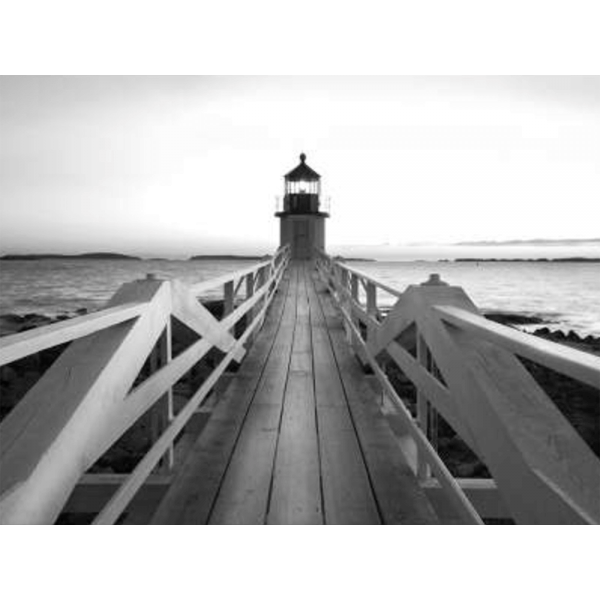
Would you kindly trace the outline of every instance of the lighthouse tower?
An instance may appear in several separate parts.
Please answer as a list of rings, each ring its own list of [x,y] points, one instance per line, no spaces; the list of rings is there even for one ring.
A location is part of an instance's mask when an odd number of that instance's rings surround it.
[[[297,259],[312,259],[315,254],[315,247],[325,251],[325,219],[329,217],[329,213],[321,210],[321,188],[320,175],[306,164],[306,154],[300,154],[300,164],[284,176],[284,190],[283,205],[276,215],[280,220],[280,246],[290,244],[291,257]]]

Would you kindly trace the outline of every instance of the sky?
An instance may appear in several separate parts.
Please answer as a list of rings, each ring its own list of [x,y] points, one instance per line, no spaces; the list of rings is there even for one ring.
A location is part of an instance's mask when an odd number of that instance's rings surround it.
[[[0,77],[0,253],[116,251],[146,256],[183,257],[198,253],[267,252],[278,246],[278,221],[274,216],[275,198],[283,192],[283,174],[298,164],[298,154],[306,152],[308,164],[321,174],[324,196],[331,196],[331,217],[327,223],[328,250],[371,255],[429,256],[446,248],[460,256],[511,251],[506,245],[454,246],[465,241],[596,239],[577,246],[578,254],[600,255],[600,77],[5,77]],[[516,247],[517,254],[553,255],[560,243]]]

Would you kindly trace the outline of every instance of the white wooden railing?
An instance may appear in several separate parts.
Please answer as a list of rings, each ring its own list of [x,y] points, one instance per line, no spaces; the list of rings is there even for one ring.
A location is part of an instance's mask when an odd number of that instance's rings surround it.
[[[71,342],[35,385],[19,402],[0,425],[0,523],[53,523],[75,487],[90,467],[147,411],[161,407],[164,412],[164,425],[153,445],[116,491],[93,522],[100,524],[115,523],[160,461],[171,463],[174,440],[209,394],[230,363],[243,359],[246,345],[261,325],[289,260],[288,248],[282,248],[268,261],[189,287],[179,282],[158,279],[152,276],[123,285],[101,311],[0,339],[0,366],[48,348]],[[218,349],[225,355],[177,414],[173,413],[172,386],[214,348]],[[172,357],[171,316],[198,334],[199,338],[176,357]],[[218,321],[198,299],[203,293],[223,286],[224,313]],[[149,357],[153,373],[134,388],[138,374]],[[234,327],[245,316],[247,325],[238,339],[233,336]],[[243,290],[243,298],[235,301]]]
[[[471,500],[473,488],[495,491],[512,519],[519,523],[600,523],[600,461],[558,410],[517,357],[525,358],[600,390],[600,357],[545,340],[490,321],[483,317],[462,288],[448,285],[434,275],[426,283],[411,286],[401,292],[321,252],[316,266],[343,317],[348,339],[361,360],[370,366],[387,396],[393,403],[417,454],[415,470],[427,490],[441,489],[461,522],[481,523],[481,517]],[[434,416],[438,412],[487,467],[493,479],[472,488],[452,476],[436,451]],[[417,389],[416,414],[414,418],[382,369],[382,356],[385,351]],[[378,305],[378,291],[394,297],[395,305],[384,316]]]

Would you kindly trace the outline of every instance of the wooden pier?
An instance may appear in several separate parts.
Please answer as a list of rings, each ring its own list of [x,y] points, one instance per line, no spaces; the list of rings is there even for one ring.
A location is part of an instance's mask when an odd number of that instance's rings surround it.
[[[302,261],[292,263],[263,330],[166,495],[153,519],[154,523],[232,524],[321,524],[436,523],[437,518],[425,494],[403,457],[391,430],[380,409],[381,397],[370,384],[345,341],[343,325],[323,284],[316,281],[313,264]]]
[[[63,513],[93,513],[93,523],[214,524],[481,524],[488,519],[505,519],[518,523],[600,523],[600,462],[523,366],[522,357],[600,389],[600,358],[487,321],[461,288],[448,285],[435,276],[401,292],[321,252],[316,260],[290,260],[289,250],[282,246],[270,260],[190,287],[153,277],[123,285],[102,311],[0,339],[0,367],[55,345],[69,345],[0,424],[0,523],[54,523]],[[93,473],[89,469],[126,433],[150,417],[152,444],[130,473]],[[436,420],[441,417],[491,472],[487,479],[454,478],[437,451]],[[400,395],[387,375],[382,357],[395,364],[417,389],[416,411]],[[211,353],[210,369],[183,400],[174,391]],[[205,292],[222,288],[223,315],[218,319],[203,306]],[[174,343],[184,329],[188,340],[176,353]],[[381,311],[383,294],[394,303],[390,310]]]

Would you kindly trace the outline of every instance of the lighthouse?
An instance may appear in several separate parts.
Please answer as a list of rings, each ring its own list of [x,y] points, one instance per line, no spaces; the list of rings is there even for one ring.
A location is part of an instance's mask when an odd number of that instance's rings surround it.
[[[325,219],[330,216],[321,205],[321,178],[319,174],[306,164],[306,156],[303,152],[300,156],[300,164],[293,169],[284,176],[284,194],[282,206],[275,216],[280,219],[280,246],[289,245],[292,259],[312,259],[315,255],[315,247],[325,252]]]

